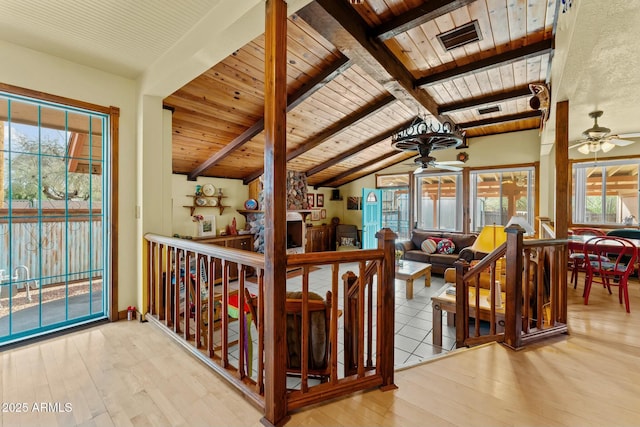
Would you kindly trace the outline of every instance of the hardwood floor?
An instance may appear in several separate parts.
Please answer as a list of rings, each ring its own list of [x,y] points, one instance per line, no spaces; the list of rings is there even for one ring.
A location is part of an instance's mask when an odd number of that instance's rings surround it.
[[[294,413],[288,425],[403,426],[441,425],[446,426],[528,425],[533,426],[640,425],[640,284],[636,281],[630,286],[631,313],[627,314],[614,295],[609,295],[601,288],[593,288],[588,307],[582,304],[581,289],[569,291],[570,334],[540,343],[518,352],[494,344],[458,351],[418,366],[396,372],[397,390],[386,392],[374,390]],[[120,321],[1,352],[0,426],[73,426],[260,426],[261,413],[221,379],[150,323]],[[17,414],[17,408],[27,410]]]

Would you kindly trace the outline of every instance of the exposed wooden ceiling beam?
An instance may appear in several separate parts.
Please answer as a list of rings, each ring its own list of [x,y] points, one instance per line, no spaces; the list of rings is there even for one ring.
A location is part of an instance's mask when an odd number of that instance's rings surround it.
[[[307,177],[311,176],[337,164],[370,147],[390,137],[397,132],[397,129],[401,129],[411,125],[414,119],[406,122],[399,126],[395,129],[384,132],[362,143],[357,145],[335,157],[310,169],[306,173]]]
[[[416,86],[422,86],[436,83],[455,78],[460,78],[471,74],[509,64],[519,60],[525,59],[542,55],[551,52],[553,48],[553,39],[548,39],[536,43],[502,53],[474,62],[420,78],[415,81]]]
[[[469,99],[454,103],[446,104],[439,107],[439,111],[441,114],[446,113],[455,112],[463,110],[467,110],[484,105],[497,103],[520,98],[527,96],[532,97],[532,93],[527,85],[522,87],[511,90],[507,92],[492,94],[486,96]]]
[[[287,112],[294,108],[332,80],[342,73],[352,65],[350,60],[346,56],[341,56],[338,60],[316,77],[302,86],[295,92],[288,96],[287,105]],[[194,180],[202,173],[222,160],[232,152],[240,147],[264,130],[264,118],[262,118],[229,143],[222,149],[211,156],[189,173],[188,180]]]
[[[387,153],[380,156],[362,164],[356,168],[352,168],[318,184],[314,185],[314,188],[332,186],[330,185],[350,175],[355,174],[364,169],[390,158],[396,155],[402,154],[404,152],[396,151],[392,151],[394,152]]]
[[[419,109],[424,109],[442,122],[452,119],[438,115],[437,104],[427,92],[415,86],[413,76],[395,57],[384,44],[376,39],[369,37],[369,26],[355,10],[346,1],[324,0],[315,0],[296,13],[337,48],[346,55],[399,100],[417,113]]]
[[[389,95],[355,113],[346,117],[332,125],[291,151],[287,152],[286,160],[289,161],[298,156],[312,149],[336,134],[353,125],[369,117],[396,100],[392,95]],[[251,182],[260,176],[264,172],[264,168],[260,168],[244,178],[245,185]]]
[[[469,4],[476,0],[433,0],[400,15],[391,20],[386,22],[372,30],[372,35],[382,41],[392,38],[411,29]]]
[[[484,119],[481,120],[463,123],[458,123],[458,126],[462,129],[467,129],[492,125],[516,121],[538,117],[542,116],[541,115],[540,111],[527,111],[527,112]]]

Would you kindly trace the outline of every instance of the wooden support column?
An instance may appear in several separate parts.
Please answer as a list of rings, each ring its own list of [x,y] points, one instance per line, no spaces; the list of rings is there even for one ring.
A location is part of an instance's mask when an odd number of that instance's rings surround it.
[[[555,185],[556,189],[555,218],[555,237],[558,239],[566,239],[568,236],[569,215],[571,214],[570,179],[569,160],[568,152],[569,148],[569,133],[568,129],[569,113],[569,100],[556,103],[556,119],[555,162],[556,176]],[[567,261],[562,261],[557,265],[559,282],[558,284],[560,292],[558,296],[558,305],[559,319],[564,323],[566,322],[567,304]],[[564,249],[564,255],[562,259],[566,260],[568,249],[565,244]]]
[[[282,425],[287,419],[286,380],[286,319],[285,308],[286,286],[286,238],[286,195],[284,190],[286,186],[286,113],[287,103],[286,90],[287,78],[286,74],[287,38],[287,6],[284,0],[266,0],[265,39],[265,126],[264,184],[265,240],[265,273],[264,277],[265,331],[264,347],[265,369],[265,424]]]
[[[564,239],[568,237],[569,209],[570,204],[569,185],[569,176],[568,139],[569,101],[564,101],[556,103],[556,128],[555,151],[555,167],[556,171],[555,184],[556,189],[555,206],[555,234],[557,239]]]

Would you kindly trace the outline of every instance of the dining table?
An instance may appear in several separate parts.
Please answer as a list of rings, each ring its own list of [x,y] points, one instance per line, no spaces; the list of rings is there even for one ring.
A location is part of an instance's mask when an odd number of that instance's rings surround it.
[[[579,235],[569,235],[568,238],[568,248],[570,252],[578,252],[584,250],[584,244],[591,239],[595,237],[608,238],[606,237],[617,238],[619,237],[615,236],[607,236]],[[640,239],[625,238],[623,238],[633,243],[636,247],[640,249]]]

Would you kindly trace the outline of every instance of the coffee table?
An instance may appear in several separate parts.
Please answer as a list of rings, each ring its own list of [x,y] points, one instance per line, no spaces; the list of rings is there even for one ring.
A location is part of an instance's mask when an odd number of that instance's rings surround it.
[[[431,264],[414,261],[402,260],[402,265],[396,265],[395,272],[395,278],[406,281],[406,299],[413,299],[413,280],[423,275],[425,276],[425,287],[431,286]]]

